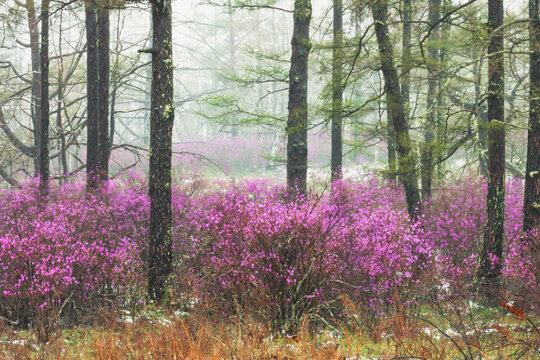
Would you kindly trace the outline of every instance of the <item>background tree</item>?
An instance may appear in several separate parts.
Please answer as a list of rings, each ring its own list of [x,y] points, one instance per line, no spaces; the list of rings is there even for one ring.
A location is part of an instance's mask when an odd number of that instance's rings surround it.
[[[109,6],[108,1],[104,1],[99,4],[97,15],[98,57],[99,70],[98,101],[99,102],[98,117],[99,148],[98,155],[98,171],[101,181],[107,180],[109,169],[109,156],[110,152],[109,131],[109,91],[110,57],[110,39]]]
[[[435,141],[435,133],[438,122],[438,112],[437,103],[439,88],[438,89],[439,65],[439,52],[437,48],[440,35],[440,12],[441,0],[428,0],[429,23],[432,28],[428,50],[427,66],[428,70],[427,115],[424,126],[424,141],[422,149],[421,164],[422,200],[425,201],[431,197],[434,159],[440,158],[434,155],[439,148]]]
[[[343,46],[343,7],[342,0],[333,0],[333,37],[332,60],[332,112],[331,135],[331,180],[334,181],[342,178],[343,154],[342,136],[343,90],[342,78]]]
[[[86,1],[85,5],[87,46],[87,141],[87,158],[86,162],[87,178],[87,189],[91,190],[97,188],[99,170],[98,166],[99,156],[99,65],[98,25],[97,20],[98,7],[94,1]]]
[[[41,21],[42,25],[41,36],[40,62],[41,76],[40,122],[39,161],[39,168],[40,194],[43,199],[48,193],[49,171],[49,0],[43,0],[41,11]]]
[[[388,4],[387,0],[378,0],[373,3],[372,7],[373,19],[375,23],[375,31],[379,48],[380,58],[382,70],[385,82],[385,88],[388,98],[388,107],[395,133],[398,158],[398,171],[400,180],[404,187],[408,211],[412,219],[417,219],[423,212],[418,189],[418,180],[416,172],[416,162],[415,155],[412,149],[407,120],[405,113],[405,107],[401,95],[399,80],[393,61],[393,51],[388,32],[388,15],[387,10]]]
[[[40,146],[40,122],[41,110],[39,109],[41,102],[41,70],[39,32],[39,20],[36,14],[35,4],[34,0],[26,0],[26,7],[30,38],[31,61],[32,73],[32,86],[31,90],[32,94],[32,107],[31,109],[34,141],[34,148],[32,152],[36,174],[38,174],[39,169],[38,150]]]

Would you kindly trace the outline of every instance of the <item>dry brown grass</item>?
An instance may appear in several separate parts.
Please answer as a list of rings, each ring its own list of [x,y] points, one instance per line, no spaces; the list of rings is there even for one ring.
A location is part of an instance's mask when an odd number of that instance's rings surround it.
[[[134,324],[117,322],[104,324],[98,328],[82,328],[62,334],[43,346],[37,351],[31,342],[24,345],[5,342],[0,347],[0,359],[105,359],[109,360],[124,359],[196,359],[251,359],[256,360],[329,359],[344,359],[337,344],[330,342],[317,342],[309,335],[301,333],[296,339],[282,339],[278,341],[270,341],[270,332],[259,324],[251,323],[241,325],[235,324],[216,323],[206,320],[189,320],[172,317],[170,321],[161,324],[141,319]]]
[[[515,318],[509,317],[493,326],[494,331],[490,333],[491,345],[498,345],[486,353],[486,343],[481,346],[472,341],[453,334],[454,343],[436,332],[426,334],[424,326],[401,314],[378,323],[375,336],[379,340],[373,341],[373,334],[367,334],[361,330],[347,330],[343,327],[339,338],[333,337],[327,332],[313,332],[305,320],[299,334],[293,338],[272,339],[269,327],[257,322],[245,320],[215,320],[206,314],[192,315],[186,318],[179,318],[172,313],[168,316],[142,316],[134,323],[119,321],[116,316],[102,315],[95,322],[94,326],[63,330],[51,338],[48,344],[38,345],[35,333],[14,331],[0,322],[0,359],[60,359],[96,359],[100,360],[133,359],[189,359],[290,360],[425,359],[441,360],[462,358],[467,359],[520,359],[527,360],[540,359],[540,339],[535,329],[526,336],[515,329],[525,329],[527,318],[520,312],[512,308]]]

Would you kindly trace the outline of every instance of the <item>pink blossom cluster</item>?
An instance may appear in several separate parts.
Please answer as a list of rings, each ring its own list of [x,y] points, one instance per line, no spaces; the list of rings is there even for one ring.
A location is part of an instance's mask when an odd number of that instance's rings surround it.
[[[200,295],[213,298],[228,312],[240,304],[242,308],[251,307],[270,312],[275,319],[292,316],[291,309],[303,308],[306,313],[325,310],[329,304],[334,304],[337,296],[347,294],[358,303],[377,314],[383,314],[393,306],[405,306],[434,291],[449,297],[461,297],[470,295],[484,234],[486,205],[486,185],[484,181],[471,178],[436,194],[426,206],[426,213],[419,223],[410,223],[401,189],[374,179],[361,183],[345,182],[334,185],[334,194],[313,195],[292,202],[282,188],[272,188],[263,183],[249,182],[208,194],[200,198],[191,211],[190,232],[179,247],[187,251],[191,262],[188,270]],[[530,294],[538,290],[536,257],[522,245],[521,220],[523,185],[518,179],[507,183],[505,235],[505,254],[502,260],[504,281],[512,288],[518,287]]]
[[[271,322],[275,328],[293,329],[304,316],[339,316],[341,303],[338,297],[345,295],[378,316],[395,307],[421,300],[422,291],[427,289],[461,297],[467,294],[477,268],[485,224],[486,186],[484,181],[471,178],[440,191],[425,206],[425,214],[419,223],[410,223],[402,191],[398,186],[372,178],[362,182],[347,181],[334,184],[332,192],[295,197],[283,188],[264,181],[247,181],[235,184],[214,185],[195,191],[194,184],[173,186],[173,249],[175,256],[175,283],[204,302],[216,306],[220,313],[231,313],[242,309]],[[148,233],[149,205],[145,182],[142,177],[131,175],[123,180],[110,181],[104,189],[92,195],[85,195],[84,183],[54,186],[46,204],[39,204],[36,184],[30,182],[21,189],[0,191],[0,316],[13,318],[71,300],[83,306],[87,299],[111,295],[122,304],[142,300],[146,279],[146,250]],[[504,281],[512,288],[519,287],[522,294],[538,292],[538,262],[534,253],[522,245],[521,220],[523,185],[518,179],[507,183],[504,256],[502,260]]]
[[[120,296],[145,282],[143,251],[147,235],[148,209],[149,200],[140,187],[110,182],[104,190],[85,196],[84,184],[66,185],[54,188],[46,204],[40,204],[36,185],[32,181],[19,190],[5,190],[0,193],[0,310],[6,317],[23,316],[48,306],[59,306],[68,299],[80,305],[95,295]]]
[[[475,272],[479,265],[479,256],[482,246],[486,221],[486,204],[487,182],[482,179],[470,177],[456,185],[449,184],[438,192],[436,196],[426,207],[427,211],[423,224],[425,231],[424,238],[431,248],[437,269],[436,279],[455,292],[464,291],[472,284]],[[514,288],[518,287],[531,294],[539,290],[536,278],[538,271],[535,261],[536,255],[530,251],[523,240],[523,236],[537,242],[538,238],[532,234],[522,235],[523,185],[521,179],[511,179],[506,184],[504,250],[502,262],[504,279],[509,287]]]
[[[263,183],[249,182],[203,196],[192,212],[190,236],[178,248],[189,249],[190,266],[188,270],[201,297],[213,299],[227,314],[239,306],[267,317],[279,328],[286,328],[301,320],[302,315],[330,313],[335,314],[340,305],[339,296],[346,294],[369,309],[381,313],[399,297],[395,290],[413,286],[421,270],[427,267],[430,262],[431,250],[424,242],[422,230],[419,226],[410,224],[401,192],[396,187],[383,184],[374,179],[365,183],[341,183],[334,186],[335,191],[332,195],[300,197],[294,202],[282,188],[270,187]]]

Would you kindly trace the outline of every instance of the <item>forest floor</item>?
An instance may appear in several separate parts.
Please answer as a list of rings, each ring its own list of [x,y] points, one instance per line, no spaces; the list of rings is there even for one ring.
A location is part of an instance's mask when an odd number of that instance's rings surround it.
[[[219,320],[206,316],[193,316],[183,312],[162,310],[148,309],[134,319],[130,314],[121,316],[103,313],[93,319],[93,324],[58,330],[46,344],[39,344],[34,333],[27,331],[14,331],[5,326],[0,328],[0,359],[182,359],[198,359],[313,360],[420,359],[540,359],[540,337],[536,325],[539,319],[517,318],[499,310],[490,313],[490,320],[473,323],[464,318],[462,324],[449,319],[444,319],[433,313],[426,322],[420,323],[419,318],[406,318],[400,315],[382,321],[370,329],[338,325],[332,329],[314,331],[305,323],[296,336],[273,336],[267,327],[258,323],[236,319]]]

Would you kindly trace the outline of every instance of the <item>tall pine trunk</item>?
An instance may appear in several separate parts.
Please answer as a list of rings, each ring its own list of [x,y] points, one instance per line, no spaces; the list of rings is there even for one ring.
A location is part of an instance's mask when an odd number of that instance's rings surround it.
[[[293,193],[298,192],[304,194],[306,193],[307,170],[307,156],[308,152],[307,143],[308,111],[307,97],[308,91],[308,58],[311,47],[309,32],[312,10],[310,0],[295,0],[294,11],[294,28],[291,43],[292,47],[291,64],[289,75],[289,89],[288,118],[286,131],[288,136],[287,143],[287,183],[289,191]]]
[[[98,153],[98,170],[100,181],[104,181],[108,179],[109,147],[109,125],[108,121],[109,107],[109,91],[110,57],[110,34],[109,11],[106,4],[101,4],[99,9],[97,18],[98,32],[98,56],[99,72],[98,95],[99,100],[98,123],[99,150]]]
[[[87,174],[87,191],[91,191],[96,188],[98,183],[99,137],[99,72],[98,53],[97,8],[96,4],[91,1],[86,1],[86,20],[87,52],[87,162],[86,166]]]
[[[372,6],[372,10],[376,34],[380,55],[383,75],[385,80],[385,87],[387,95],[389,112],[395,132],[397,153],[398,153],[398,172],[400,180],[404,187],[407,204],[408,212],[412,220],[417,220],[423,211],[418,188],[418,181],[416,171],[416,157],[412,149],[404,103],[401,95],[398,75],[393,62],[393,51],[391,42],[389,37],[387,19],[387,0],[377,0]]]
[[[488,167],[487,220],[483,245],[480,256],[480,267],[477,275],[480,283],[480,290],[490,304],[496,304],[498,283],[501,272],[503,248],[504,220],[505,206],[504,200],[505,196],[505,154],[504,77],[504,61],[503,52],[504,48],[503,31],[499,29],[503,24],[503,0],[489,0],[488,11],[488,34],[490,38],[488,49],[488,72],[489,76],[488,89]]]
[[[540,230],[540,21],[539,16],[540,4],[540,0],[529,0],[529,12],[531,21],[529,26],[530,48],[531,53],[530,58],[530,98],[529,121],[526,175],[525,184],[523,217],[523,230],[528,231],[535,229]]]
[[[342,118],[342,108],[343,86],[342,81],[343,43],[343,7],[342,0],[333,0],[333,43],[332,66],[332,113],[331,136],[331,180],[334,181],[342,178],[342,131],[343,127]]]
[[[172,42],[172,13],[171,0],[156,1],[151,1],[152,7],[152,27],[153,31],[152,66],[150,150],[149,193],[151,199],[150,226],[148,293],[151,300],[161,301],[165,294],[165,284],[172,267],[172,240],[171,227],[172,221],[171,198],[171,188],[172,132],[174,120]]]
[[[40,127],[39,156],[39,186],[41,198],[45,198],[48,194],[49,170],[49,0],[43,0],[42,4],[41,13],[42,28],[41,35],[40,64],[41,79],[40,114]]]

